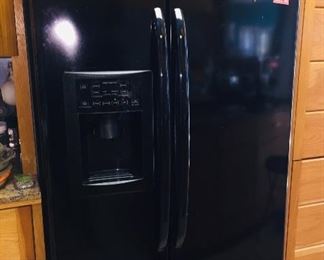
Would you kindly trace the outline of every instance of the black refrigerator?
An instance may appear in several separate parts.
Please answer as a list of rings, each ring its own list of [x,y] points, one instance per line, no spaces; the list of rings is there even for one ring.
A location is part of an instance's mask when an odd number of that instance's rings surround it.
[[[284,260],[287,187],[296,35],[299,1],[243,0],[24,0],[25,15],[31,73],[38,157],[39,179],[42,195],[47,255],[47,259],[60,260],[129,260]]]

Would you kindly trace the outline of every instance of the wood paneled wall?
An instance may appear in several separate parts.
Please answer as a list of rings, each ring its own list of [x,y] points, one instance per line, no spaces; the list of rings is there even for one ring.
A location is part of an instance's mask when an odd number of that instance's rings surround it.
[[[292,152],[292,172],[290,186],[290,195],[287,242],[286,260],[315,260],[324,259],[324,0],[303,0],[301,3],[301,11],[299,25],[299,35],[297,53],[297,65],[295,83],[295,105],[293,125]]]
[[[14,5],[13,0],[1,0],[0,3],[0,57],[6,57],[13,56],[17,55],[18,51],[17,46],[17,42],[15,26]]]

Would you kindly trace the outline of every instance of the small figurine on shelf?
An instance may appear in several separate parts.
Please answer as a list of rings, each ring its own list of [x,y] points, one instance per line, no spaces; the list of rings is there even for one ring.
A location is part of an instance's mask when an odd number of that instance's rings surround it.
[[[14,175],[13,181],[14,187],[18,190],[22,190],[29,189],[34,187],[36,182],[35,181],[35,177],[27,175],[20,174],[18,175]]]

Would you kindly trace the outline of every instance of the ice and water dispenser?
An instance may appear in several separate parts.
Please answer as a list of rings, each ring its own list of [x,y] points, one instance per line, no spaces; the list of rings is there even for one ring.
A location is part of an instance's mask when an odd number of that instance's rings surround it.
[[[152,75],[150,71],[123,71],[119,72],[66,72],[64,76],[64,86],[66,125],[67,149],[67,162],[69,169],[71,188],[88,193],[107,192],[129,192],[135,190],[142,189],[152,182],[153,168],[153,118]]]

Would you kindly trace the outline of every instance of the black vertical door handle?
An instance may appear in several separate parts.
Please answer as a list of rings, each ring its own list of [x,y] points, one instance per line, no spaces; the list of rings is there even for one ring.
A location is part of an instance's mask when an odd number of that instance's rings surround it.
[[[174,95],[174,157],[175,193],[176,202],[175,211],[177,212],[176,229],[176,239],[175,244],[176,248],[182,247],[186,236],[188,219],[189,195],[189,182],[190,160],[190,110],[189,87],[189,71],[188,48],[186,26],[184,16],[182,10],[176,7],[173,12],[172,27],[172,88]]]
[[[159,209],[158,209],[160,217],[159,230],[159,236],[158,251],[162,251],[167,247],[168,243],[170,219],[170,197],[171,189],[170,184],[171,162],[171,143],[170,112],[169,77],[168,45],[166,25],[161,8],[155,8],[151,28],[151,65],[153,70],[154,98],[154,121],[155,155],[155,172],[157,183],[159,198]]]

